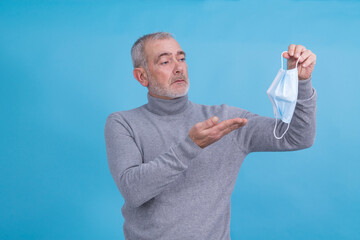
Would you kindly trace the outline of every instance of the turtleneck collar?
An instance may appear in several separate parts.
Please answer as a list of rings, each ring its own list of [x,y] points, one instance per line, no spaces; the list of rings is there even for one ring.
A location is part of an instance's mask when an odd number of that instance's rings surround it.
[[[188,96],[187,94],[181,97],[176,98],[167,100],[168,99],[162,99],[151,96],[148,92],[147,97],[149,102],[145,105],[146,109],[153,113],[161,116],[178,114],[184,111],[188,108],[189,105]]]

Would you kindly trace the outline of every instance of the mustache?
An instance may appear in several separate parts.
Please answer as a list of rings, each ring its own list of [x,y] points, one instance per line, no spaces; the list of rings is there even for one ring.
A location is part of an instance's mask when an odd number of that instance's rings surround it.
[[[184,74],[179,74],[181,75],[177,75],[171,78],[171,83],[172,83],[178,80],[185,80],[183,81],[188,82],[188,80],[185,76]]]

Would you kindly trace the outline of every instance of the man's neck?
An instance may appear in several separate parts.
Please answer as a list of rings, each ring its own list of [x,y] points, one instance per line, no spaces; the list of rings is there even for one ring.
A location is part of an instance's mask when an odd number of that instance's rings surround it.
[[[188,108],[189,105],[188,96],[187,94],[183,96],[175,98],[169,99],[164,99],[155,97],[148,93],[148,104],[146,104],[146,108],[150,111],[156,114],[161,116],[178,114],[184,111]]]

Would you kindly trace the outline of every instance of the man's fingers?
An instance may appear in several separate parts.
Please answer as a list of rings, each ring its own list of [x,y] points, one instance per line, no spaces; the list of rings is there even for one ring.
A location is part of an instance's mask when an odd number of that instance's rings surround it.
[[[240,124],[236,123],[238,124],[234,124],[223,130],[222,129],[221,135],[224,136],[232,131],[244,126],[245,124],[246,126],[247,121],[245,118]]]
[[[219,119],[217,119],[219,118],[215,116],[213,117],[212,117],[202,122],[198,123],[199,124],[198,126],[201,130],[205,130],[206,129],[211,128],[215,125],[216,125]]]
[[[290,44],[288,48],[288,53],[290,57],[295,57],[296,59],[300,57],[301,53],[302,53],[307,50],[306,49],[305,46],[300,45]]]
[[[233,130],[240,127],[245,125],[247,122],[247,120],[242,118],[233,118],[235,119],[231,119],[225,120],[219,123],[210,130],[222,132],[223,131],[227,129],[229,129]]]
[[[233,119],[225,120],[217,124],[211,128],[205,129],[202,133],[212,139],[211,141],[216,141],[220,139],[225,135],[236,129],[237,129],[243,126],[247,123],[247,120],[245,119],[240,118],[237,118]]]
[[[306,49],[304,46],[300,45],[296,45],[295,50],[294,56],[296,59],[300,57],[301,53],[305,51]]]
[[[295,47],[297,46],[293,44],[290,44],[288,48],[288,52],[290,56],[293,56],[295,52]]]
[[[227,134],[234,130],[243,126],[247,123],[247,119],[241,118],[237,118],[225,120],[219,123],[218,122],[219,119],[217,117],[213,117],[205,121],[196,124],[190,129],[189,134],[190,138],[199,146],[203,148],[217,141]]]
[[[302,64],[302,67],[306,67],[312,65],[313,63],[314,65],[316,61],[316,57],[313,53],[312,55],[310,55],[308,59]]]
[[[305,50],[301,55],[301,57],[299,61],[299,63],[301,63],[305,61],[312,53],[310,50]]]
[[[289,59],[290,57],[289,53],[288,52],[284,52],[283,55],[284,58]]]

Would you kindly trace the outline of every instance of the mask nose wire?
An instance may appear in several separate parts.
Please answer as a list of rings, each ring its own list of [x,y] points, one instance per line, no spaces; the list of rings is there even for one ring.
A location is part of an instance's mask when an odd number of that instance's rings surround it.
[[[283,53],[287,52],[289,51],[283,51],[281,55],[281,69],[283,69]],[[296,69],[298,67],[298,63],[301,57],[300,55],[296,63]]]

